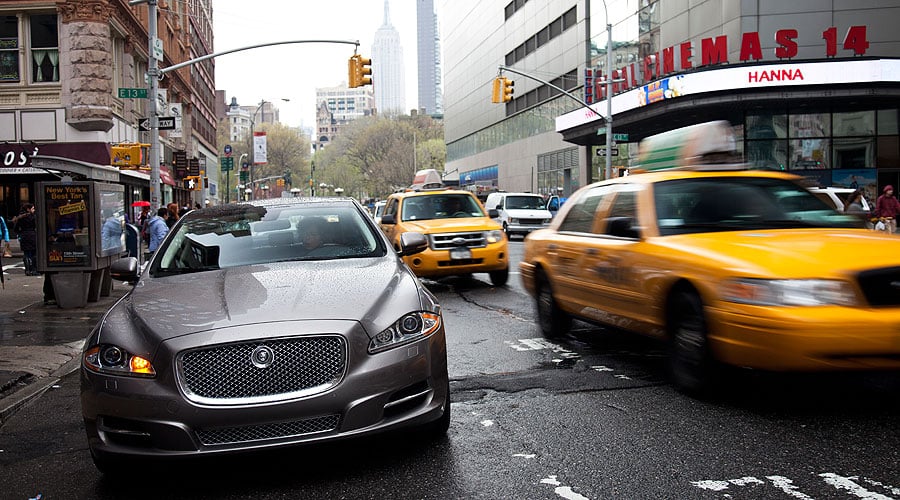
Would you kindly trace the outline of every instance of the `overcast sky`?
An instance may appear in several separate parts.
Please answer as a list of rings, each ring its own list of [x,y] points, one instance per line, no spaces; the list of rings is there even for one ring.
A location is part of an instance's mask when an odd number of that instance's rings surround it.
[[[313,127],[315,123],[315,88],[341,85],[347,81],[347,62],[355,47],[348,44],[302,43],[259,48],[221,56],[215,59],[216,89],[225,90],[227,101],[236,96],[239,105],[258,105],[262,99],[274,102],[279,109],[281,121],[287,125]],[[215,52],[264,43],[293,40],[359,40],[359,53],[370,59],[374,33],[384,22],[384,0],[213,0],[214,40]],[[406,108],[415,108],[417,103],[416,34],[416,0],[390,0],[390,21],[400,36],[406,73]],[[281,102],[285,97],[291,102]]]

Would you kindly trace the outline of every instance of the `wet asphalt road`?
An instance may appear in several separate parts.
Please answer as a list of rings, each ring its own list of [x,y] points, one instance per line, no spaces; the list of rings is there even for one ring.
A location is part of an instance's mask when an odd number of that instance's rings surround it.
[[[900,376],[887,374],[856,376],[783,376],[729,373],[726,394],[714,401],[700,401],[681,395],[666,382],[662,347],[650,342],[580,324],[571,335],[554,343],[542,339],[533,321],[531,300],[523,295],[516,274],[505,289],[491,287],[485,275],[428,283],[444,307],[452,383],[452,422],[447,438],[430,444],[398,434],[326,447],[305,447],[279,453],[180,463],[137,470],[134,478],[115,481],[102,477],[91,464],[79,415],[77,372],[16,415],[0,431],[0,498],[161,498],[567,498],[669,498],[900,499]]]

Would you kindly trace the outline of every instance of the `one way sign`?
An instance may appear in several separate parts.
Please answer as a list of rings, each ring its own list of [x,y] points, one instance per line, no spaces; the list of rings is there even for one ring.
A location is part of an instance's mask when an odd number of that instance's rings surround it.
[[[159,130],[175,130],[175,117],[159,117]],[[150,118],[144,118],[139,120],[138,126],[140,131],[151,131],[151,122]]]

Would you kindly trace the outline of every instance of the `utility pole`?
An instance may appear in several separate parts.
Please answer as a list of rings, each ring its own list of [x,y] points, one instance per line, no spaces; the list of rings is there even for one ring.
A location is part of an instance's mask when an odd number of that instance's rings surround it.
[[[149,90],[148,95],[149,100],[150,142],[149,156],[150,168],[150,186],[149,191],[150,195],[151,213],[155,213],[161,205],[160,192],[160,157],[159,124],[157,104],[158,103],[159,71],[158,61],[155,56],[158,28],[157,12],[158,0],[131,0],[128,5],[138,5],[146,2],[149,8],[148,41],[148,52],[149,56],[148,67]]]

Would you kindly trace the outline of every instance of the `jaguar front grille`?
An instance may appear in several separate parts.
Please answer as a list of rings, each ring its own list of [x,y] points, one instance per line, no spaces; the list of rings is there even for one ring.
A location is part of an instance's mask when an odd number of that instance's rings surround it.
[[[224,405],[247,404],[288,399],[320,393],[334,387],[343,377],[347,363],[347,346],[343,337],[336,335],[315,336],[272,339],[215,345],[184,352],[176,358],[179,383],[187,398],[200,404]]]

